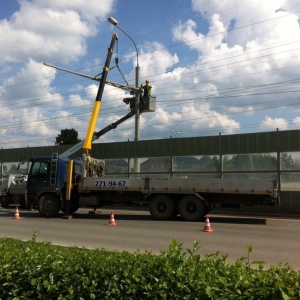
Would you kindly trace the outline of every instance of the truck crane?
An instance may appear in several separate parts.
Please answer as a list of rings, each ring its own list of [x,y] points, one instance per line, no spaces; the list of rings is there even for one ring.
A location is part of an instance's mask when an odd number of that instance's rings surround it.
[[[61,157],[68,158],[77,151],[83,148],[86,154],[91,147],[91,143],[98,139],[105,134],[133,116],[136,113],[131,104],[130,111],[128,114],[97,132],[91,134],[95,127],[95,119],[97,118],[100,108],[102,93],[103,95],[104,86],[103,82],[105,82],[109,68],[108,68],[110,61],[114,44],[117,39],[117,35],[114,34],[108,51],[107,60],[102,74],[103,74],[102,78],[94,77],[55,66],[45,63],[45,65],[92,79],[100,82],[100,85],[94,105],[94,107],[87,134],[85,140],[79,142],[64,152],[60,154]],[[29,208],[34,205],[35,200],[28,201],[26,194],[26,189],[27,179],[31,162],[30,160],[25,173],[24,170],[17,174],[5,174],[1,175],[0,196],[0,203],[3,208],[7,208],[10,204],[21,205],[22,207]],[[113,82],[106,82],[106,84],[124,89],[133,93],[138,93],[139,91],[133,87]],[[54,153],[51,158],[56,161],[59,154]],[[55,177],[52,173],[52,182],[54,182]]]
[[[98,91],[85,140],[81,145],[83,149],[82,159],[69,159],[70,152],[75,151],[78,146],[63,155],[48,157],[36,157],[30,159],[31,167],[28,176],[26,197],[36,205],[41,216],[48,217],[56,217],[60,211],[64,212],[64,217],[69,219],[78,208],[83,206],[96,208],[105,204],[136,202],[147,203],[151,215],[156,219],[167,220],[176,215],[187,221],[197,221],[209,212],[212,204],[217,203],[236,204],[237,202],[249,205],[274,205],[279,203],[276,180],[252,180],[212,178],[205,179],[201,178],[190,179],[174,178],[159,179],[144,175],[139,178],[114,178],[105,176],[103,161],[90,156],[92,141],[115,127],[132,116],[134,112],[132,111],[126,116],[95,134],[94,130],[97,118],[100,111],[101,100],[105,84],[109,84],[129,90],[137,97],[140,97],[140,89],[108,82],[107,75],[115,41],[118,37],[114,34],[109,48],[105,65],[100,79],[86,75],[84,76],[100,82]],[[129,103],[134,100],[125,101]]]

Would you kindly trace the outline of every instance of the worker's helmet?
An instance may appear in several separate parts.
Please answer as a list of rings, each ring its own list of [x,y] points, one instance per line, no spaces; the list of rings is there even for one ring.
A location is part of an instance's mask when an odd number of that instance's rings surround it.
[[[149,80],[146,80],[145,83],[148,84],[149,82]]]

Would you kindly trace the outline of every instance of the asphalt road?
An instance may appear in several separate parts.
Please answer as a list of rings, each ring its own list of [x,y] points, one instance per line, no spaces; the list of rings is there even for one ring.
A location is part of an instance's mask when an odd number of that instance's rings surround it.
[[[108,226],[111,210],[103,209],[100,214],[92,215],[88,214],[89,209],[80,209],[72,219],[66,220],[61,217],[49,219],[40,217],[37,211],[31,211],[20,210],[20,220],[14,220],[14,208],[4,209],[0,208],[0,236],[17,238],[25,240],[31,239],[34,232],[39,231],[36,241],[47,241],[54,244],[80,246],[91,248],[103,248],[111,250],[128,251],[150,251],[157,253],[167,249],[173,238],[182,243],[185,248],[192,248],[193,241],[197,240],[201,246],[199,251],[200,255],[212,254],[219,251],[223,254],[228,254],[228,261],[233,262],[239,258],[247,255],[247,245],[253,246],[253,251],[250,255],[250,261],[262,261],[266,262],[265,266],[275,265],[280,262],[289,264],[295,269],[300,270],[300,220],[283,219],[277,218],[247,217],[211,214],[209,218],[211,227],[214,231],[210,233],[202,232],[206,221],[194,222],[185,222],[178,219],[170,221],[157,221],[152,219],[148,212],[142,211],[115,210],[115,220],[118,226]]]

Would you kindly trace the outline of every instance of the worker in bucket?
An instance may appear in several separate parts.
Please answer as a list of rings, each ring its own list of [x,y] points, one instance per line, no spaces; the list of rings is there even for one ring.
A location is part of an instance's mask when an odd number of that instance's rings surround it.
[[[151,96],[152,88],[152,87],[149,82],[149,80],[146,80],[145,83],[145,85],[141,85],[143,93],[142,97],[140,99],[140,112],[143,112],[145,104],[148,102],[149,102],[149,96]]]
[[[151,96],[152,91],[152,87],[149,82],[149,80],[146,80],[145,83],[146,84],[142,86],[143,92],[143,97],[150,96]]]

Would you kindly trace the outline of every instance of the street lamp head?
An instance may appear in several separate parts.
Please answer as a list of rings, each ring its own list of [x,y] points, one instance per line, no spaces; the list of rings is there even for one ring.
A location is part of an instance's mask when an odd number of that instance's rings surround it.
[[[118,25],[118,21],[112,17],[109,17],[108,20],[111,24],[115,26],[120,30],[126,35],[128,36],[133,43],[135,47],[137,55],[137,64],[136,69],[139,68],[138,55],[138,50],[135,42],[133,38],[125,31],[120,27]],[[137,88],[139,84],[136,84]]]
[[[117,26],[118,25],[118,21],[115,19],[111,17],[109,17],[108,20],[112,25]]]

